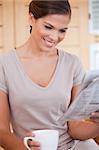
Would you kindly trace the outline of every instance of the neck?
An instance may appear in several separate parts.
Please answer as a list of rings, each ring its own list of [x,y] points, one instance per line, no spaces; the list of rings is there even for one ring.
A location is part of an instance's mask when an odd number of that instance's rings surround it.
[[[56,48],[50,51],[44,51],[40,49],[36,43],[31,37],[30,35],[30,37],[26,43],[25,44],[25,48],[28,53],[28,54],[38,56],[38,57],[41,56],[49,56],[58,55],[58,50]]]

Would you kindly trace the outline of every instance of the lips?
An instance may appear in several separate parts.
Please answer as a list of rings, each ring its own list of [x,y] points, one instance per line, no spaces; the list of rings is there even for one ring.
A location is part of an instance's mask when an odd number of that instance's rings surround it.
[[[43,38],[44,42],[47,47],[53,47],[55,45],[55,41],[54,43],[53,41],[49,39]]]

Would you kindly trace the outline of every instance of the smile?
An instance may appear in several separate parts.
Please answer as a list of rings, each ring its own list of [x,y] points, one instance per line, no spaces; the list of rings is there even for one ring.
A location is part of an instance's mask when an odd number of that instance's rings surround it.
[[[47,45],[45,46],[52,47],[55,45],[55,44],[56,43],[51,41],[51,40],[44,38],[43,37],[44,43]]]

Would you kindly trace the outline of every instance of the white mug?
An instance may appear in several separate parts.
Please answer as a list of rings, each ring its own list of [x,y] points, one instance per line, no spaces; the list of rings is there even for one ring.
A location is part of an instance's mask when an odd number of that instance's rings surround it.
[[[41,150],[57,150],[59,137],[59,132],[57,130],[53,130],[50,129],[46,130],[38,130],[32,131],[35,135],[35,137],[29,136],[31,137],[24,137],[24,143],[27,149],[30,150],[31,150],[31,149],[28,144],[28,140],[32,140],[40,142],[41,146]]]

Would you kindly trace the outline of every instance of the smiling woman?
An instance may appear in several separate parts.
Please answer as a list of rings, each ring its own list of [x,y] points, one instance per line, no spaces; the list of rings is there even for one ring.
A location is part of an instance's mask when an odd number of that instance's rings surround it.
[[[44,18],[40,18],[36,20],[35,20],[33,15],[30,16],[32,20],[30,20],[31,24],[33,28],[31,34],[35,35],[34,34],[36,35],[32,38],[32,42],[35,41],[35,45],[39,46],[42,52],[43,51],[51,51],[51,48],[53,52],[53,48],[60,42],[64,39],[67,27],[70,20],[68,16],[64,15],[58,15],[54,14],[52,15],[42,17]],[[36,44],[36,42],[38,42],[39,40],[39,43]],[[60,20],[60,24],[59,22]],[[35,21],[35,25],[34,23]]]
[[[86,140],[94,137],[98,135],[99,131],[99,127],[96,122],[89,121],[69,122],[67,123],[64,118],[64,122],[59,122],[60,118],[64,116],[70,104],[74,99],[78,92],[84,76],[84,71],[82,65],[77,57],[66,52],[60,49],[56,48],[57,44],[61,42],[65,37],[67,28],[71,18],[71,8],[68,0],[56,1],[40,1],[32,0],[29,6],[29,14],[30,36],[26,42],[22,45],[1,56],[0,59],[0,133],[2,133],[2,136],[0,136],[0,143],[3,148],[13,150],[26,150],[23,140],[25,136],[33,134],[33,130],[51,129],[59,131],[59,140],[57,150],[94,150],[98,150],[98,146],[96,144],[93,140]],[[34,140],[29,142],[29,146],[36,150],[40,150],[41,146],[39,142]],[[13,133],[10,132],[10,122],[12,123]],[[74,141],[78,139],[76,142],[76,145]]]
[[[63,40],[65,36],[66,30],[70,21],[71,15],[71,11],[69,4],[69,3],[64,1],[64,2],[57,1],[57,4],[56,1],[51,1],[50,4],[48,0],[46,3],[39,1],[39,3],[36,1],[33,2],[31,2],[29,6],[30,20],[30,33],[33,34],[35,33],[34,39],[36,42],[39,41],[38,45],[40,46],[44,46],[40,49],[44,50],[44,48],[47,52],[47,49],[48,47],[53,49],[59,42]],[[68,3],[68,5],[69,7],[66,7],[65,3]],[[57,16],[58,13],[58,18]],[[35,25],[34,23],[35,21]],[[44,47],[45,44],[45,48]],[[47,15],[48,14],[50,15]]]

